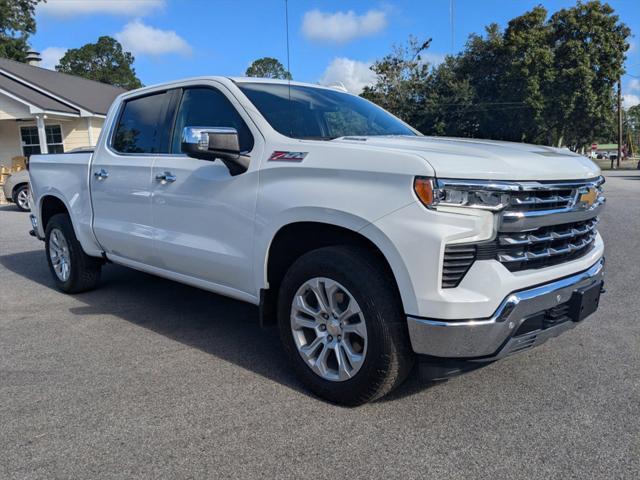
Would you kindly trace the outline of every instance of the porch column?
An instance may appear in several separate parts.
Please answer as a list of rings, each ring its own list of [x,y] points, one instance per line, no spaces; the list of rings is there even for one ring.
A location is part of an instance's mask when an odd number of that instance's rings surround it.
[[[94,139],[92,125],[91,117],[86,117],[88,136],[89,146],[94,146]]]
[[[36,123],[38,131],[39,142],[40,150],[43,155],[48,153],[46,137],[45,126],[44,119],[42,115],[36,115]]]

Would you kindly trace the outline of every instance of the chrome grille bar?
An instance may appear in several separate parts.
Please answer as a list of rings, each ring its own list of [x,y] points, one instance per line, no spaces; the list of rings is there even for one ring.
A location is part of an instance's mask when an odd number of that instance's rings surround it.
[[[506,234],[500,234],[498,237],[499,244],[506,246],[529,245],[556,240],[561,240],[571,238],[591,232],[595,229],[599,221],[597,217],[592,219],[584,225],[578,226],[573,226],[565,230],[549,230],[538,233]]]
[[[577,240],[558,247],[548,247],[542,250],[538,251],[525,250],[525,251],[514,253],[499,253],[497,257],[501,263],[524,262],[531,260],[537,260],[568,254],[582,250],[590,246],[595,239],[595,233],[590,233],[586,236]]]

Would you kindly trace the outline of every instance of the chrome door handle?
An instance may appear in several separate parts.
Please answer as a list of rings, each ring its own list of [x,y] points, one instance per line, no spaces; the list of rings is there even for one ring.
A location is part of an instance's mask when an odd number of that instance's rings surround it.
[[[164,184],[165,183],[171,183],[176,181],[177,177],[170,172],[168,171],[163,172],[165,173],[158,174],[155,176],[156,180]]]
[[[99,180],[103,180],[109,177],[109,173],[103,168],[98,171],[94,172],[94,176]]]

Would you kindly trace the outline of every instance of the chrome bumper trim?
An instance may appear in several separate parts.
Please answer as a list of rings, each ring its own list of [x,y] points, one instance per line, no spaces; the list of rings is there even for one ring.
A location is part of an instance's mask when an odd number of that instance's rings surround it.
[[[576,325],[576,322],[568,321],[549,328],[514,337],[513,335],[525,319],[530,316],[568,301],[576,290],[595,284],[604,278],[604,257],[586,271],[526,290],[515,292],[505,298],[492,317],[482,319],[454,320],[427,319],[408,316],[408,328],[413,349],[416,353],[449,358],[466,358],[487,357],[495,359],[538,345]]]

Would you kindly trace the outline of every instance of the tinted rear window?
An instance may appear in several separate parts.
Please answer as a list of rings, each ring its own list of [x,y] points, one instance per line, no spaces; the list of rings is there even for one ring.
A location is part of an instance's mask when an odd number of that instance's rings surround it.
[[[155,94],[126,101],[119,119],[113,141],[113,147],[116,151],[124,153],[168,153],[170,139],[168,134],[169,128],[166,111],[170,92]]]

